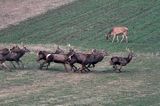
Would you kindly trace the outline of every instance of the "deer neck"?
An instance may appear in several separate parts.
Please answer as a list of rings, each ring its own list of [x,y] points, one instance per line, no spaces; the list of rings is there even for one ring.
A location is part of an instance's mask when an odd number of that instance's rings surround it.
[[[130,52],[127,58],[127,62],[129,63],[132,59],[132,54],[131,56]]]
[[[17,53],[17,57],[22,57],[25,53],[25,51],[21,50],[23,51],[21,51]]]

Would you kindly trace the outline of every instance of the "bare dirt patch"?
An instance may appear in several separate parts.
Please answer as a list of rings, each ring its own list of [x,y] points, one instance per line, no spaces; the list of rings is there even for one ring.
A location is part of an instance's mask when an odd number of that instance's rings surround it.
[[[75,0],[0,0],[0,29],[3,28],[4,28],[11,24],[18,24],[19,22],[24,20],[30,17],[33,17],[40,14],[44,13],[50,9],[54,9],[60,6],[65,5]]]

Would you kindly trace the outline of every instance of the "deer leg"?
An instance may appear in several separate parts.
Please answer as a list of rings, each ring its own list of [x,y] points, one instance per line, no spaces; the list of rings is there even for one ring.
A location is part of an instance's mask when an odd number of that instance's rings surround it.
[[[79,71],[82,73],[84,72],[82,71],[86,68],[85,67],[83,64],[81,68]]]
[[[115,65],[113,65],[113,71],[116,71],[117,70],[117,66]]]
[[[125,39],[126,37],[126,43],[128,43],[128,36],[126,34]]]
[[[96,64],[87,64],[89,65],[86,67],[91,68],[93,67],[94,69],[95,65]],[[92,66],[91,67],[91,65],[92,65]]]
[[[22,61],[20,60],[18,61],[21,63],[21,67],[24,68],[24,65]]]
[[[71,67],[71,72],[73,69],[75,73],[78,69],[77,68],[77,67],[72,64],[70,65]]]
[[[3,62],[2,65],[3,67],[10,71],[12,70]]]
[[[39,69],[41,69],[45,66],[43,65],[47,62],[43,61],[45,62],[41,63]]]
[[[113,35],[113,38],[112,43],[113,43],[116,36],[117,35]]]
[[[121,43],[124,39],[124,35],[122,35]]]
[[[10,62],[15,69],[16,67],[12,61]]]
[[[20,69],[20,66],[19,61],[16,61],[17,64]]]
[[[85,68],[87,71],[85,72],[90,72],[92,70],[88,69],[89,68],[85,66]]]
[[[64,67],[66,72],[68,72],[66,64],[64,62]]]
[[[117,35],[117,42],[119,42],[119,39]]]
[[[122,66],[121,64],[119,70],[118,68],[119,72],[121,72]]]
[[[47,71],[49,66],[50,66],[50,62],[49,61],[47,65],[46,66]]]

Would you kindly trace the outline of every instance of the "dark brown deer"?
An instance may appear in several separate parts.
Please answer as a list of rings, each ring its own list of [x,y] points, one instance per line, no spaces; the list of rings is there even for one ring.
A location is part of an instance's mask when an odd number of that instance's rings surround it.
[[[6,59],[4,57],[10,53],[10,50],[8,48],[4,48],[0,50],[0,61],[1,67],[11,71],[9,67],[5,64]]]
[[[81,73],[85,71],[86,73],[86,71],[90,71],[91,70],[87,68],[91,65],[96,66],[94,65],[101,61],[106,54],[103,52],[104,53],[99,53],[94,50],[95,51],[91,51],[93,52],[89,54],[83,53],[78,53],[74,52],[73,55],[72,54],[69,58],[69,62],[71,66],[72,69],[70,70],[73,70],[74,64],[77,63],[81,64],[81,68],[80,71]],[[75,69],[74,71],[76,71]],[[86,66],[87,65],[89,66]]]
[[[69,56],[72,55],[72,54],[73,53],[71,49],[67,54],[54,54],[56,53],[49,54],[46,56],[46,60],[41,64],[40,63],[40,68],[41,70],[44,66],[44,64],[54,62],[55,63],[59,63],[63,64],[66,72],[68,71],[67,68],[66,64],[69,64],[70,65],[68,61]]]
[[[120,57],[116,56],[112,57],[110,61],[110,65],[112,65],[114,70],[114,71],[119,70],[119,72],[121,72],[122,66],[127,66],[125,65],[129,64],[132,59],[133,56],[135,56],[133,52],[132,50],[131,52],[128,48],[128,51],[130,51],[128,55],[127,57]],[[119,65],[119,69],[118,67]]]
[[[126,43],[128,43],[128,28],[123,26],[116,26],[118,27],[114,27],[105,35],[107,40],[112,36],[113,36],[112,42],[112,44],[117,36],[117,43],[118,41],[119,43],[119,38],[118,37],[121,36],[122,36],[122,38],[120,42],[121,42],[125,39],[124,38],[126,39]]]
[[[17,46],[18,47],[12,47],[14,48],[10,49],[11,52],[4,56],[4,57],[6,61],[10,61],[14,67],[15,68],[17,67],[11,62],[15,61],[18,65],[20,68],[20,64],[21,62],[21,66],[24,67],[24,65],[22,61],[19,59],[26,53],[31,51],[29,50],[25,47],[22,48],[22,49]]]
[[[37,55],[38,55],[37,59],[37,63],[38,62],[42,60],[46,61],[46,59],[47,55],[52,54],[63,54],[64,52],[65,51],[61,49],[60,50],[59,45],[54,53],[53,52],[43,51],[39,51]],[[46,67],[47,70],[50,64],[49,60],[48,62],[44,62],[47,64],[45,67],[44,63],[40,64],[40,69],[43,69],[41,68]],[[43,65],[42,66],[42,64],[43,64]]]
[[[94,59],[90,64],[89,62],[88,67],[91,67],[91,64],[94,68],[95,67],[95,63],[96,65],[97,63],[102,61],[104,58],[104,57],[110,55],[108,53],[103,50],[101,51],[96,51],[95,49],[94,54]]]

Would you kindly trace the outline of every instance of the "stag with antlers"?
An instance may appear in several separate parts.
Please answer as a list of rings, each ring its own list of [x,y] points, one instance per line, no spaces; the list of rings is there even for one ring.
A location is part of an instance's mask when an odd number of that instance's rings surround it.
[[[119,70],[119,72],[121,72],[122,66],[126,66],[129,62],[130,64],[130,62],[132,59],[134,55],[133,51],[131,51],[128,49],[126,50],[130,52],[129,53],[127,57],[120,57],[116,56],[112,57],[110,61],[110,65],[112,65],[114,70],[114,71]],[[119,69],[118,67],[119,65]]]

